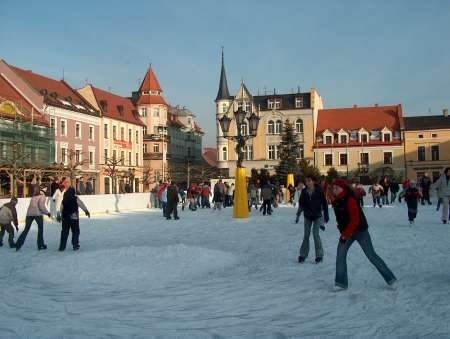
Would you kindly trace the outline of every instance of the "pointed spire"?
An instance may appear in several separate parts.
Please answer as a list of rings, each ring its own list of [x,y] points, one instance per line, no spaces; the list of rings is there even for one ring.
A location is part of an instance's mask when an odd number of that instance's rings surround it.
[[[227,84],[226,74],[224,64],[224,59],[223,46],[222,48],[222,62],[220,79],[218,92],[217,94],[216,101],[221,100],[227,100],[231,97],[230,96]]]
[[[162,92],[161,86],[160,85],[150,63],[148,69],[139,89],[139,92],[152,90],[155,91]]]

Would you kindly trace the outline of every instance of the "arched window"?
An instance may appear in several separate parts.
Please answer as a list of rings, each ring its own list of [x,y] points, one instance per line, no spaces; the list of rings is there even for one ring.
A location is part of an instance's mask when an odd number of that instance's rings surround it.
[[[277,120],[276,122],[275,129],[275,134],[281,134],[282,128],[282,122],[281,120]]]
[[[241,134],[244,136],[248,134],[248,128],[247,123],[245,123],[240,126],[241,130]]]
[[[271,120],[269,120],[267,125],[268,133],[269,134],[274,134],[275,132],[275,125],[273,121]]]
[[[225,161],[227,161],[227,147],[223,147],[222,150],[222,159]]]
[[[295,129],[297,133],[303,133],[303,123],[302,119],[297,119],[295,125]]]

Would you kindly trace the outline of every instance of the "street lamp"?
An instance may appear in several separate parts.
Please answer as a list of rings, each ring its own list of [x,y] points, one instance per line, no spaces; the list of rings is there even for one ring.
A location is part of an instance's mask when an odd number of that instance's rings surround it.
[[[245,145],[247,140],[254,138],[256,136],[259,122],[260,119],[254,112],[247,117],[247,113],[240,106],[234,113],[234,118],[236,122],[237,131],[237,135],[228,135],[232,119],[225,114],[218,120],[223,133],[223,137],[229,140],[237,141],[235,149],[237,156],[237,164],[235,178],[236,182],[235,187],[234,203],[233,208],[235,218],[247,218],[248,216],[246,177],[246,172],[244,167],[242,167],[242,163],[244,156],[243,148]],[[249,132],[244,135],[242,133],[241,128],[245,123],[246,117],[248,121]]]

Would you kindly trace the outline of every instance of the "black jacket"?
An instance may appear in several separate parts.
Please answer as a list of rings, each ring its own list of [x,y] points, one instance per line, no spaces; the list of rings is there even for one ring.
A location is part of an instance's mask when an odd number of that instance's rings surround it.
[[[172,184],[167,189],[167,200],[168,204],[175,204],[179,202],[178,193],[178,188],[176,185]]]
[[[333,207],[336,217],[337,225],[339,230],[341,234],[345,234],[349,237],[354,233],[358,231],[364,231],[368,229],[368,225],[367,220],[364,214],[360,205],[356,202],[356,198],[348,193],[343,198],[337,199],[333,202]],[[358,215],[351,215],[351,213],[359,213],[359,223],[354,231],[352,230],[348,230],[349,227],[352,227],[351,222]],[[357,210],[351,211],[349,207],[349,199],[355,199],[353,206],[357,206]]]
[[[299,202],[299,206],[302,208],[305,218],[312,220],[314,220],[322,216],[322,209],[323,211],[323,215],[326,223],[329,220],[328,207],[327,201],[325,195],[321,189],[319,185],[315,185],[314,191],[312,193],[310,197],[307,188],[303,189],[300,195]]]

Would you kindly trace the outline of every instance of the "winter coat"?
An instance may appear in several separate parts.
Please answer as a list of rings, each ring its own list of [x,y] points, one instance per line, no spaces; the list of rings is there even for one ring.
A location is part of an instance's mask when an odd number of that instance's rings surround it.
[[[343,239],[347,239],[351,237],[355,232],[364,231],[368,229],[368,225],[367,220],[360,205],[357,203],[356,198],[350,192],[345,192],[341,197],[337,197],[333,202],[333,208],[336,216],[337,226],[340,232]]]
[[[421,180],[420,185],[423,192],[428,192],[430,188],[431,184],[431,182],[430,178],[424,176]]]
[[[382,195],[384,191],[383,187],[381,185],[377,184],[373,184],[369,189],[369,194],[371,191],[372,195],[372,196],[377,197]]]
[[[438,190],[439,198],[448,197],[450,197],[450,177],[448,177],[444,174],[442,174],[438,180],[434,183],[434,187]]]
[[[79,207],[86,213],[88,212],[87,208],[81,200],[76,196],[74,188],[70,187],[64,194],[60,209],[61,211],[61,215],[64,220],[79,220]]]
[[[43,195],[36,195],[31,198],[29,206],[27,210],[27,212],[26,216],[37,216],[48,215],[49,213],[45,205],[46,199],[47,198]]]
[[[273,192],[271,185],[267,184],[263,186],[261,190],[261,194],[262,200],[270,200],[272,197],[272,190]]]
[[[404,193],[404,197],[407,204],[408,208],[411,208],[417,210],[418,203],[418,199],[419,199],[421,195],[419,191],[416,187],[410,187],[406,189]]]
[[[179,202],[178,189],[176,185],[174,183],[167,188],[167,200],[168,204],[176,204]]]
[[[16,206],[10,202],[7,203],[6,203],[1,207],[0,208],[0,225],[10,225],[12,222],[16,227],[18,226],[17,213]]]
[[[314,189],[311,194],[308,192],[308,188],[303,189],[300,195],[299,203],[299,207],[303,210],[304,217],[311,220],[315,220],[322,216],[322,211],[326,223],[329,219],[328,208],[328,204],[325,195],[319,185],[315,185]]]
[[[59,187],[54,193],[52,198],[55,203],[56,210],[60,210],[60,209],[64,194],[65,193],[61,191]]]
[[[390,187],[390,191],[393,193],[397,193],[399,190],[399,184],[396,182],[391,182]]]

